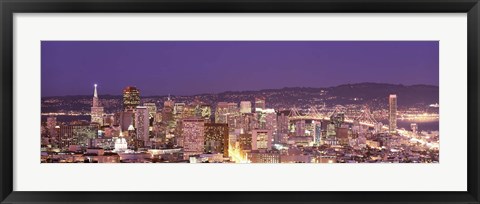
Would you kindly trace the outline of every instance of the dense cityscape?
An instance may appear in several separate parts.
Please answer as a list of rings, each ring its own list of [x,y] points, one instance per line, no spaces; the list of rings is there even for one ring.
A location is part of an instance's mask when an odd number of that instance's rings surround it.
[[[354,97],[344,99],[350,103],[331,103],[338,98],[327,96],[327,91],[320,89],[312,94],[319,98],[297,105],[296,101],[302,100],[280,101],[272,95],[257,93],[242,97],[237,93],[232,93],[229,98],[223,101],[217,97],[193,96],[166,96],[156,100],[148,100],[141,95],[141,90],[133,86],[124,87],[120,106],[112,99],[101,99],[98,93],[102,88],[96,84],[92,87],[93,97],[88,102],[91,106],[89,112],[47,109],[51,107],[63,107],[62,101],[54,97],[42,101],[41,148],[41,163],[48,163],[439,163],[438,103],[411,105],[399,108],[398,104],[402,99],[398,93],[392,92],[368,103],[363,102],[364,98]],[[298,92],[282,88],[277,94],[291,98]],[[419,128],[419,123],[426,121],[436,123],[436,128],[426,129]],[[76,119],[62,121],[58,118],[67,115],[72,116]],[[400,123],[409,125],[400,127]],[[80,115],[89,117],[74,117]]]

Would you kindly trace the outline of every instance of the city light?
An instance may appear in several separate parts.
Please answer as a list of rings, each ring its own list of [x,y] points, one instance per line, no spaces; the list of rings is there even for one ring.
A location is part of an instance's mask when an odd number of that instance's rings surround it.
[[[438,162],[439,140],[438,130],[422,131],[422,122],[438,122],[438,112],[423,112],[419,109],[398,109],[396,100],[402,100],[394,94],[388,95],[387,108],[374,108],[361,105],[340,105],[326,106],[323,102],[320,108],[313,106],[301,108],[284,106],[279,108],[275,101],[269,102],[267,97],[251,97],[250,101],[241,100],[234,102],[218,101],[212,104],[204,103],[198,97],[178,102],[170,96],[163,98],[163,104],[154,102],[141,102],[139,89],[130,85],[124,89],[122,97],[115,103],[109,103],[99,97],[97,90],[98,86],[94,83],[94,92],[89,112],[67,110],[42,112],[46,120],[42,124],[42,162],[59,162],[72,163],[76,162],[135,163],[308,163],[390,163],[413,162],[417,163]],[[72,117],[77,118],[86,116],[88,120],[72,120],[68,122],[58,121],[59,117]],[[52,107],[62,102],[61,98],[48,100]],[[403,127],[399,127],[400,121],[416,121]],[[117,109],[112,109],[108,105],[121,102]],[[269,103],[278,108],[270,108]]]

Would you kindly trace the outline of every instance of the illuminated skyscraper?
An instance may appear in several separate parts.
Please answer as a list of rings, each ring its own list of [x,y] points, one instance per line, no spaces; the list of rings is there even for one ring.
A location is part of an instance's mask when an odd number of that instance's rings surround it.
[[[240,113],[251,113],[252,111],[252,105],[250,101],[241,101],[240,104]]]
[[[225,156],[223,157],[228,157],[228,151],[229,129],[227,124],[206,123],[205,126],[205,152],[210,153],[221,153]]]
[[[395,94],[391,94],[389,97],[389,131],[392,133],[396,132],[397,126],[397,97]]]
[[[149,115],[147,107],[143,106],[137,106],[135,114],[135,121],[136,133],[137,139],[141,140],[145,142],[149,141]]]
[[[173,121],[174,107],[174,102],[175,101],[171,100],[170,95],[165,102],[164,100],[164,106],[162,112],[162,120],[165,122],[171,122]]]
[[[133,111],[140,103],[140,94],[139,90],[135,87],[131,86],[127,86],[123,91],[123,102],[124,110],[127,111]]]
[[[252,150],[271,150],[272,146],[272,131],[270,130],[264,130],[256,129],[252,131]]]
[[[190,156],[194,155],[198,155],[202,154],[204,150],[205,132],[204,123],[204,119],[196,118],[191,118],[187,119],[182,119],[182,129],[181,136],[183,140],[184,155],[184,159],[188,160]]]
[[[95,84],[94,87],[94,94],[92,102],[91,113],[91,122],[100,124],[102,127],[103,123],[103,118],[104,108],[102,107],[100,107],[99,100],[97,92],[97,84]]]
[[[283,111],[279,111],[277,114],[277,129],[278,127],[277,135],[275,141],[275,143],[286,143],[288,138],[289,126],[289,120],[290,110],[285,110]]]
[[[319,145],[321,144],[322,132],[322,128],[321,123],[319,120],[315,125],[314,140],[313,139],[314,143],[314,144]]]

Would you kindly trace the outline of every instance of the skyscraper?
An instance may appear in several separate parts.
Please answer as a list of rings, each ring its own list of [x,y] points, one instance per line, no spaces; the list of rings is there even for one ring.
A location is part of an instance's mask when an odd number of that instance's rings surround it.
[[[396,132],[397,126],[397,97],[395,94],[391,94],[389,97],[389,131],[392,133]]]
[[[202,154],[204,150],[205,133],[204,124],[204,119],[195,118],[182,119],[182,131],[181,136],[183,140],[184,155],[184,159],[188,160],[190,156]]]
[[[223,157],[228,157],[229,131],[228,125],[226,124],[206,123],[205,126],[205,152],[210,153],[221,153],[225,156]]]
[[[127,111],[133,111],[140,103],[140,94],[139,90],[135,87],[131,86],[127,86],[123,91],[123,102],[124,110]]]
[[[92,100],[91,115],[91,122],[94,123],[98,123],[101,127],[103,124],[103,118],[104,108],[100,106],[99,100],[97,92],[97,84],[94,84],[94,95]]]
[[[145,142],[149,141],[149,117],[148,108],[144,106],[137,106],[135,114],[135,121],[136,133],[137,139],[141,140]]]
[[[252,131],[252,150],[271,150],[272,146],[272,131],[270,130],[264,130],[256,129]]]

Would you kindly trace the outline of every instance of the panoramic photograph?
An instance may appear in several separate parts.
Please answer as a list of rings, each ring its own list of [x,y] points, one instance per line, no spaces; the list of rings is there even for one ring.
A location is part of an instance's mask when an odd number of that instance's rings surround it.
[[[320,164],[343,163],[439,163],[440,140],[439,129],[439,41],[41,41],[41,88],[40,163],[241,163],[245,164],[264,163],[316,163]]]

